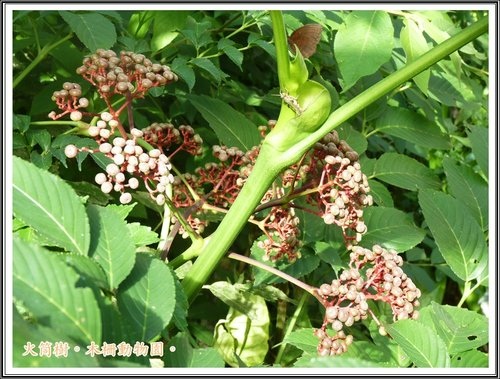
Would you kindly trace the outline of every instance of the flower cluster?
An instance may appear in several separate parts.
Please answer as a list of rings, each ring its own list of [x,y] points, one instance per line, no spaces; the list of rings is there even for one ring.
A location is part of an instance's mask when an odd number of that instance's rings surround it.
[[[170,159],[177,153],[180,151],[185,151],[192,155],[200,155],[202,152],[202,146],[203,140],[194,130],[190,125],[180,125],[177,129],[172,123],[154,123],[143,129],[144,135],[143,139],[147,142],[163,151],[166,150],[172,151],[168,154]]]
[[[184,180],[177,179],[174,183],[174,204],[183,207],[188,207],[193,205],[195,201],[192,195],[193,190],[199,197],[203,197],[207,203],[215,207],[227,208],[233,203],[249,173],[249,169],[253,164],[254,149],[244,154],[241,150],[235,148],[229,148],[225,146],[213,145],[212,150],[213,155],[217,160],[217,162],[209,162],[202,166],[196,168],[194,174],[184,174]]]
[[[132,199],[132,195],[125,190],[138,188],[140,183],[137,177],[141,178],[148,191],[159,206],[165,203],[165,191],[168,185],[173,184],[174,178],[170,172],[171,166],[169,158],[158,149],[153,149],[146,153],[137,143],[137,139],[144,136],[143,131],[135,128],[131,130],[132,138],[113,137],[113,135],[118,123],[109,112],[103,112],[95,126],[90,126],[88,130],[89,135],[95,138],[99,145],[98,150],[113,161],[106,166],[105,173],[101,172],[96,175],[95,181],[101,188],[101,192],[108,193],[114,190],[121,193],[120,202],[127,205]],[[65,147],[65,155],[70,158],[75,157],[79,151],[90,151],[86,148],[79,148],[71,144]]]
[[[325,224],[335,224],[342,228],[344,239],[348,248],[360,242],[362,236],[366,231],[366,226],[363,221],[363,209],[373,204],[372,196],[368,194],[370,189],[366,175],[362,172],[357,153],[353,151],[345,141],[339,139],[338,135],[335,131],[325,136],[322,140],[316,144],[309,168],[309,173],[319,178],[317,185],[318,191],[309,197],[310,202],[318,205],[322,210],[322,216]]]
[[[375,244],[371,250],[358,246],[354,246],[350,255],[350,267],[342,272],[338,278],[329,283],[324,283],[316,290],[325,307],[325,315],[322,327],[314,333],[320,340],[317,351],[321,355],[335,355],[343,353],[352,340],[352,336],[346,335],[343,328],[352,326],[356,322],[367,318],[369,313],[368,300],[382,301],[390,304],[394,320],[413,318],[418,318],[418,312],[415,308],[419,305],[420,291],[401,268],[403,261],[395,250],[387,250]],[[333,337],[328,335],[326,329],[329,324],[336,333]],[[380,332],[385,332],[382,326]]]
[[[63,90],[54,92],[52,99],[63,113],[50,112],[49,117],[55,120],[69,113],[72,120],[79,121],[85,116],[98,117],[98,121],[88,125],[87,134],[96,140],[98,147],[95,151],[85,147],[79,148],[72,144],[65,147],[65,156],[73,158],[81,151],[102,153],[112,161],[103,172],[97,174],[95,180],[105,194],[115,191],[120,193],[120,202],[124,204],[129,203],[132,198],[130,191],[143,184],[157,204],[162,205],[166,202],[166,189],[174,182],[170,161],[173,155],[182,150],[194,155],[201,154],[202,139],[191,127],[185,124],[176,129],[172,124],[153,124],[143,129],[136,128],[132,119],[131,104],[133,99],[143,97],[149,89],[165,85],[178,79],[168,66],[154,63],[141,54],[123,51],[118,55],[110,50],[98,49],[95,53],[85,58],[82,66],[77,69],[77,73],[94,86],[108,106],[108,111],[97,114],[79,111],[89,105],[88,99],[83,97],[80,85],[68,82],[63,84]],[[115,93],[125,97],[125,101],[119,109],[114,109],[110,99]],[[129,109],[129,133],[127,133],[119,118],[121,111]]]
[[[62,113],[58,114],[54,111],[49,113],[48,117],[54,120],[58,119],[69,113],[70,117],[73,121],[80,121],[82,118],[82,112],[78,109],[88,107],[90,101],[86,98],[82,97],[82,92],[81,87],[78,83],[65,82],[62,89],[54,92],[51,99],[55,102],[59,109],[63,111]]]
[[[124,94],[129,93],[136,98],[143,97],[148,90],[154,87],[163,86],[179,79],[167,66],[154,63],[143,55],[134,53],[129,51],[121,51],[119,56],[111,50],[98,49],[95,53],[87,57],[83,61],[83,65],[77,69],[77,73],[93,85],[105,100],[114,94]]]
[[[375,293],[370,298],[383,301],[391,305],[394,321],[411,318],[415,319],[418,318],[418,312],[415,308],[420,305],[418,299],[421,295],[420,291],[413,282],[402,269],[403,261],[402,257],[393,249],[386,250],[376,244],[372,250],[357,246],[353,248],[350,254],[351,265],[359,270],[371,266],[366,269],[366,287],[372,289]]]
[[[257,246],[265,251],[264,260],[277,261],[285,257],[290,263],[295,262],[300,256],[299,247],[301,242],[299,238],[300,234],[299,224],[300,220],[295,214],[294,208],[285,206],[273,206],[269,213],[261,223],[264,225],[262,229],[266,237],[264,240],[259,241]],[[283,187],[277,191],[273,191],[275,196],[278,191],[280,196],[284,194]]]

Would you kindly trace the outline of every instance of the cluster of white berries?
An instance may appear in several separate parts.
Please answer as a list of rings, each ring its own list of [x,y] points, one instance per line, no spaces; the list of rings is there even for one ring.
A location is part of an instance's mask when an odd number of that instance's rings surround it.
[[[359,246],[353,247],[350,257],[352,263],[359,268],[369,263],[374,265],[366,270],[366,286],[375,289],[377,295],[372,298],[382,300],[391,305],[394,321],[411,318],[417,319],[419,314],[416,309],[420,304],[419,299],[422,293],[402,269],[403,261],[402,257],[396,251],[392,249],[387,250],[378,245],[374,245],[371,250]]]
[[[339,331],[336,335],[332,337],[327,334],[323,329],[316,329],[314,333],[320,340],[320,344],[318,346],[318,354],[321,356],[338,355],[342,354],[347,351],[348,347],[352,344],[353,340],[353,335],[346,335],[343,331]]]
[[[372,196],[368,194],[370,189],[366,175],[362,173],[359,162],[351,163],[350,158],[344,157],[327,155],[324,159],[326,163],[323,169],[323,175],[318,187],[322,204],[324,208],[323,220],[327,224],[336,224],[342,228],[348,247],[353,244],[353,240],[358,243],[367,229],[362,219],[363,215],[363,208],[373,204]],[[346,231],[352,231],[356,234],[354,238],[346,234]]]
[[[86,97],[81,97],[82,93],[81,87],[78,83],[65,82],[63,85],[63,89],[58,91],[53,92],[52,98],[50,99],[56,103],[59,109],[64,111],[58,115],[55,111],[51,111],[48,115],[49,119],[56,120],[69,112],[72,121],[80,121],[82,118],[82,112],[78,109],[88,107],[89,101]]]
[[[350,254],[350,267],[342,271],[338,278],[329,283],[324,283],[317,289],[317,293],[323,300],[325,307],[325,316],[322,328],[315,331],[315,335],[320,339],[318,349],[319,355],[336,355],[345,352],[352,340],[352,336],[346,336],[343,329],[352,326],[355,322],[366,319],[369,313],[368,300],[372,300],[386,302],[391,306],[394,320],[400,320],[409,318],[418,319],[418,312],[415,308],[419,305],[420,291],[403,271],[401,267],[403,263],[401,256],[394,250],[387,250],[378,245],[374,245],[372,250],[354,245]],[[336,335],[332,337],[326,333],[326,326],[330,324]],[[379,329],[380,334],[386,335],[385,328],[380,324]]]
[[[102,193],[121,192],[120,201],[123,205],[129,203],[132,199],[131,193],[125,191],[129,188],[137,189],[140,184],[137,177],[142,178],[145,186],[158,205],[163,205],[166,199],[165,194],[167,187],[173,183],[175,177],[170,173],[171,167],[168,157],[157,148],[145,153],[142,147],[136,144],[136,139],[143,137],[143,131],[133,128],[131,131],[132,139],[127,139],[120,137],[115,137],[109,142],[111,136],[118,123],[109,112],[103,112],[100,119],[95,126],[90,126],[88,131],[90,136],[95,137],[99,144],[98,151],[110,158],[113,162],[108,164],[105,171],[97,174],[94,181],[101,186]],[[68,158],[73,158],[81,151],[90,151],[85,148],[80,149],[73,145],[67,145],[64,152]]]

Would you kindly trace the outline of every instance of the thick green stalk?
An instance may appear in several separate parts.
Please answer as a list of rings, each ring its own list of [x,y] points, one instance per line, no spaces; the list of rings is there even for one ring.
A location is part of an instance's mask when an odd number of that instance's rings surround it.
[[[280,159],[288,160],[291,164],[295,163],[296,159],[308,150],[317,141],[347,120],[383,96],[404,83],[410,80],[418,74],[462,47],[488,31],[488,18],[486,17],[469,27],[461,31],[447,40],[433,48],[419,58],[375,84],[333,112],[319,129],[298,142],[292,148],[285,152]]]
[[[274,42],[276,49],[276,58],[278,77],[280,84],[280,88],[282,88],[289,78],[290,74],[290,70],[288,52],[288,44],[286,38],[286,32],[282,14],[281,11],[270,11],[270,14],[273,26],[273,33]]]
[[[199,290],[206,282],[241,230],[267,190],[282,169],[294,163],[322,137],[366,107],[378,99],[468,43],[487,31],[488,27],[488,19],[484,18],[434,48],[403,68],[385,78],[333,112],[319,129],[294,142],[288,150],[280,151],[266,138],[254,168],[250,176],[236,200],[208,243],[203,249],[202,253],[186,276],[182,283],[188,298],[192,301]]]
[[[191,302],[199,290],[206,282],[237,236],[247,222],[267,190],[283,167],[273,160],[277,152],[269,145],[264,143],[250,175],[234,203],[233,204],[217,229],[211,236],[209,241],[204,247],[201,254],[197,259],[190,270],[187,274],[182,282],[185,291]]]

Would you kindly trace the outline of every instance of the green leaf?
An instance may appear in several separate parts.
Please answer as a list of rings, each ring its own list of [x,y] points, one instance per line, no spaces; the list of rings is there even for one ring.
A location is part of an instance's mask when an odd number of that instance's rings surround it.
[[[222,45],[221,47],[221,43],[219,40],[218,47],[218,48],[222,50],[227,56],[238,68],[242,69],[241,66],[243,62],[243,57],[244,59],[243,53],[235,47],[231,45]]]
[[[91,244],[89,254],[105,271],[107,277],[108,289],[112,291],[125,279],[132,269],[136,258],[133,240],[130,236],[125,222],[117,217],[113,210],[93,205],[89,205],[87,209],[89,216],[91,228]]]
[[[384,153],[376,162],[373,177],[380,180],[398,187],[414,191],[417,190],[427,188],[439,189],[441,184],[433,171],[414,159],[402,154],[392,153]]]
[[[450,367],[450,358],[444,342],[433,330],[414,320],[408,319],[385,326],[388,332],[392,337],[401,347],[415,365],[420,368],[430,367],[431,368],[443,368]]]
[[[317,215],[298,209],[296,211],[297,218],[298,216],[300,220],[301,237],[304,244],[317,241],[322,240],[326,232],[327,227],[323,219]]]
[[[22,133],[25,133],[29,128],[31,120],[31,117],[28,115],[19,115],[15,114],[13,118],[13,128],[14,130],[18,130]]]
[[[377,207],[372,206],[366,209],[363,214],[364,221],[367,227],[367,233],[363,235],[361,245],[371,248],[375,244],[383,245],[384,247],[394,249],[400,252],[406,251],[414,247],[424,239],[425,235],[425,231],[415,226],[411,217],[403,212],[393,208]]]
[[[22,302],[32,315],[37,323],[52,328],[54,339],[59,339],[58,333],[63,336],[68,336],[82,343],[93,341],[98,345],[101,341],[101,325],[100,312],[92,290],[88,288],[77,288],[76,284],[79,278],[75,271],[66,265],[56,254],[36,245],[28,243],[14,236],[13,243],[13,278],[14,298]]]
[[[470,350],[475,349],[488,343],[488,319],[484,316],[469,310],[452,306],[438,304],[433,302],[431,315],[437,332],[445,343],[450,354],[461,353]]]
[[[188,331],[188,324],[187,320],[189,305],[187,298],[180,281],[178,277],[174,274],[173,276],[174,278],[176,293],[176,300],[175,309],[173,315],[173,322],[177,329],[181,331]]]
[[[339,29],[335,37],[334,44],[334,49],[335,58],[338,64],[340,72],[344,81],[343,86],[344,91],[356,83],[360,78],[374,73],[379,69],[381,65],[389,61],[391,57],[393,46],[393,27],[389,14],[383,11],[353,11],[347,15],[342,26]]]
[[[422,26],[425,31],[425,33],[437,43],[441,43],[452,36],[446,31],[450,29],[449,28],[448,22],[442,23],[443,16],[443,12],[411,12],[418,17],[418,21]],[[460,75],[461,65],[461,59],[457,50],[450,55],[450,58],[454,65],[457,76]],[[423,15],[421,14],[426,13]]]
[[[424,190],[419,193],[419,203],[422,209],[425,219],[442,255],[454,273],[464,281],[469,281],[478,277],[486,267],[488,263],[487,245],[480,227],[461,202],[448,195],[441,192],[430,190]]]
[[[121,220],[125,221],[127,217],[134,208],[136,204],[137,203],[134,203],[130,204],[125,204],[127,205],[121,204],[111,204],[106,207],[106,208],[111,210],[116,213],[116,214]]]
[[[335,129],[338,133],[340,139],[346,141],[350,147],[360,155],[366,151],[368,144],[368,142],[366,138],[363,134],[356,130],[350,125],[346,125],[344,124]]]
[[[194,46],[197,51],[202,47],[212,42],[211,34],[209,30],[212,26],[211,22],[207,20],[201,22],[197,20],[190,16],[186,17],[186,29],[182,30],[181,32]]]
[[[227,75],[210,60],[207,58],[195,58],[190,61],[190,62],[206,71],[215,79],[217,83],[221,82]]]
[[[70,186],[60,178],[29,163],[17,157],[13,157],[13,209],[14,215],[36,230],[40,235],[49,240],[53,244],[72,252],[87,255],[90,241],[88,218],[83,204]]]
[[[168,353],[165,357],[165,363],[167,367],[171,367],[194,368],[198,367],[209,368],[222,368],[225,366],[224,361],[214,348],[207,348],[193,349],[190,344],[187,334],[183,333],[177,333],[169,342],[167,348]],[[170,350],[170,346],[176,349],[174,351]]]
[[[67,182],[75,191],[77,195],[83,198],[88,198],[88,202],[95,204],[101,205],[105,205],[109,202],[112,197],[108,194],[103,193],[100,188],[100,187],[95,184],[89,182],[83,181],[78,182]]]
[[[415,21],[410,18],[405,18],[404,21],[405,25],[400,32],[400,41],[407,58],[407,64],[418,58],[429,50],[426,39],[423,34],[423,30],[420,29]],[[414,77],[413,80],[424,94],[427,93],[428,86],[430,75],[430,70],[428,69]]]
[[[60,134],[52,142],[51,147],[51,151],[54,156],[63,163],[64,167],[68,167],[66,162],[67,158],[64,152],[65,147],[69,144],[73,144],[79,148],[84,147],[95,149],[99,147],[95,140],[88,138],[82,138],[78,136],[74,135],[70,135]],[[86,157],[88,156],[88,152],[79,152],[77,156],[78,167],[81,171],[81,164]],[[110,158],[105,157],[107,160],[105,164],[101,168],[105,169],[108,163],[112,162]],[[104,156],[101,152],[92,154],[95,161],[95,156],[99,155]]]
[[[488,186],[482,178],[469,167],[464,165],[456,165],[454,160],[446,156],[443,161],[444,170],[447,178],[449,191],[455,198],[463,203],[470,210],[471,214],[476,220],[483,230],[487,230],[488,222]]]
[[[362,360],[364,359],[357,358],[338,356],[319,357],[317,356],[307,356],[303,359],[299,359],[293,367],[319,368],[351,368],[355,369],[360,368],[386,367],[385,365],[381,365],[377,362]]]
[[[264,236],[253,243],[251,250],[251,254],[252,258],[256,259],[268,265],[276,268],[296,278],[299,278],[312,272],[319,266],[320,260],[309,248],[303,248],[301,251],[301,258],[291,264],[287,260],[282,260],[278,262],[273,262],[264,260],[264,250],[257,246],[259,240],[265,238]],[[253,269],[255,280],[255,285],[278,283],[284,282],[285,280],[272,274],[267,271],[254,267]]]
[[[187,333],[179,333],[170,339],[166,347],[169,352],[165,357],[165,363],[166,367],[190,367],[191,362],[193,353],[193,349],[186,334]]]
[[[224,281],[218,281],[220,282],[215,282],[209,285],[205,285],[203,288],[210,290],[214,296],[218,298],[226,304],[240,313],[245,314],[249,319],[257,321],[259,318],[259,313],[254,312],[258,310],[252,304],[248,302],[248,292],[241,291],[239,287]]]
[[[81,367],[99,367],[98,358],[85,355],[86,349],[81,349],[78,353],[73,350],[75,347],[80,345],[80,343],[59,331],[56,337],[53,329],[36,324],[31,323],[23,319],[14,307],[13,318],[13,336],[12,351],[13,367],[27,367],[35,369],[42,367],[66,367],[70,368]],[[49,358],[45,355],[40,355],[40,344],[42,341],[51,345],[51,349],[57,349],[67,343],[68,349],[67,356],[61,355],[57,356],[53,353]],[[36,356],[29,354],[25,355],[30,343],[34,345],[33,351]]]
[[[389,107],[377,121],[377,128],[380,132],[401,138],[413,144],[416,144],[424,147],[438,149],[449,149],[450,142],[448,137],[441,133],[437,125],[431,122],[425,117],[419,114],[404,108],[399,108]]]
[[[211,98],[205,95],[201,96],[195,95],[189,95],[188,98],[196,108],[208,122],[211,127],[215,132],[222,144],[231,147],[236,147],[245,152],[249,150],[253,147],[259,145],[261,138],[256,126],[252,123],[242,114],[233,109],[232,107],[218,99]]]
[[[135,37],[135,39],[139,40],[144,38],[147,34],[154,19],[154,16],[156,12],[148,10],[149,11],[143,11],[135,13],[131,15],[127,29],[131,35]]]
[[[298,329],[285,336],[283,342],[294,346],[306,353],[317,355],[317,349],[319,340],[314,334],[314,328],[301,328],[303,329]]]
[[[174,10],[176,11],[155,11],[154,14],[153,35],[151,39],[151,46],[154,52],[160,50],[167,46],[176,38],[179,33],[178,31],[185,27],[187,15],[189,15],[189,11]]]
[[[269,325],[270,321],[269,314],[266,303],[262,297],[247,293],[243,295],[250,306],[253,314],[259,314],[258,319],[252,319],[246,314],[239,312],[231,307],[226,318],[218,322],[215,328],[214,335],[214,346],[228,364],[234,367],[238,367],[243,364],[249,367],[262,364],[269,348]]]
[[[42,129],[43,130],[37,130],[37,131],[33,136],[34,141],[40,146],[43,151],[43,152],[47,152],[50,147],[52,138],[50,133],[46,130]]]
[[[197,367],[218,368],[224,368],[225,366],[224,361],[216,349],[212,348],[199,348],[193,350],[193,353],[191,363],[189,367]]]
[[[117,299],[124,323],[128,329],[129,338],[145,342],[149,341],[159,334],[168,324],[172,317],[174,311],[176,299],[175,297],[176,293],[173,275],[169,268],[160,260],[144,254],[138,254],[134,268],[126,280],[121,283],[117,295]]]
[[[276,57],[276,50],[274,44],[270,43],[269,41],[263,40],[261,35],[259,34],[250,33],[248,39],[248,43],[251,47],[251,45],[255,45],[259,47],[268,53],[271,58],[275,59]]]
[[[60,11],[59,13],[81,41],[91,52],[95,52],[98,48],[107,49],[111,48],[116,42],[116,31],[112,22],[102,15],[97,13],[77,13],[65,11]]]
[[[159,238],[157,233],[151,230],[151,227],[142,225],[139,223],[128,223],[127,226],[130,236],[136,247],[140,247],[149,245],[158,242]]]
[[[474,154],[476,161],[484,174],[488,176],[488,145],[488,129],[484,127],[476,126],[469,126],[470,130],[468,134],[471,143],[472,151]]]
[[[455,354],[451,356],[451,367],[456,368],[489,368],[489,361],[488,354],[486,354],[477,350],[471,350]]]
[[[173,61],[171,65],[172,71],[176,73],[181,79],[185,81],[188,86],[190,92],[194,86],[196,81],[196,77],[193,68],[189,66],[187,59],[180,57],[176,57]]]
[[[51,167],[52,161],[52,154],[50,153],[46,153],[48,154],[43,153],[41,154],[36,151],[32,151],[30,155],[30,161],[39,168],[44,169],[42,170],[47,170]]]
[[[394,203],[391,194],[387,188],[383,184],[376,180],[369,180],[370,194],[373,198],[374,203],[380,206],[387,207],[393,207]]]
[[[80,276],[83,282],[83,286],[87,287],[91,287],[93,285],[97,286],[101,288],[108,288],[108,284],[106,274],[103,269],[96,261],[89,257],[77,254],[68,254],[61,255],[59,256],[66,264],[74,269]]]
[[[451,73],[448,71],[436,71],[431,72],[431,77],[429,83],[429,87],[428,94],[430,98],[437,100],[445,105],[461,108],[474,112],[479,110],[481,106],[480,99],[477,98],[473,88],[473,82],[471,82],[464,76],[459,79],[456,75]]]

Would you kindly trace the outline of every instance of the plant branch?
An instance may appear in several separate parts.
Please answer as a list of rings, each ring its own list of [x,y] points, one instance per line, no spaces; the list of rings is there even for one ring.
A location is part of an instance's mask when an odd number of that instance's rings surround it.
[[[309,293],[317,298],[323,304],[322,300],[317,293],[317,289],[297,279],[292,276],[281,271],[249,257],[234,253],[229,253],[228,257],[251,265],[259,268],[269,272],[295,285]]]
[[[57,47],[61,44],[70,39],[74,35],[71,33],[66,36],[60,40],[50,45],[44,46],[39,52],[39,53],[31,63],[20,73],[14,78],[13,83],[13,89],[39,64],[49,53],[51,51]]]
[[[266,137],[261,150],[251,174],[233,205],[194,264],[182,282],[186,295],[191,302],[202,287],[207,281],[257,206],[265,193],[279,173],[285,168],[293,164],[320,139],[347,120],[383,96],[481,35],[488,31],[488,19],[484,18],[430,50],[425,54],[366,90],[333,112],[320,128],[309,133],[305,132],[301,134],[301,138],[288,145],[286,149],[280,150],[274,147],[273,141]],[[271,15],[275,29],[275,37],[282,42],[277,45],[277,59],[288,59],[282,50],[285,37],[285,31],[281,13],[273,11]],[[278,70],[288,70],[282,65],[278,65]],[[279,71],[280,83],[284,74]]]

